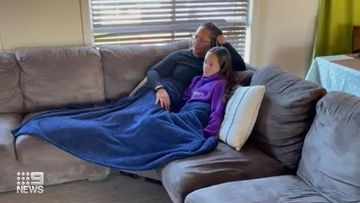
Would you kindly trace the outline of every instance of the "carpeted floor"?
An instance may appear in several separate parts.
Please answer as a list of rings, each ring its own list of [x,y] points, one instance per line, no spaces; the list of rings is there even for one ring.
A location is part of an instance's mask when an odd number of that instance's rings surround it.
[[[141,178],[136,178],[117,173],[118,174],[112,174],[107,180],[91,182],[87,181],[80,181],[51,186],[44,186],[44,194],[17,194],[16,191],[4,193],[0,193],[0,203],[69,203],[101,203],[114,203],[112,202],[121,203],[171,203],[171,201],[163,187],[158,183],[148,182]]]

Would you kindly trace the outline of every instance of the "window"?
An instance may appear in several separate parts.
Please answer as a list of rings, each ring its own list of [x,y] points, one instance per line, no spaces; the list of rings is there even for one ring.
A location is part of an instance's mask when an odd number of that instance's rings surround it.
[[[205,22],[214,22],[222,29],[227,40],[231,42],[240,53],[244,56],[246,30],[248,23],[248,0],[160,0],[156,1],[152,0],[91,0],[92,27],[95,46],[107,44],[161,44],[172,40],[189,39],[199,25]]]

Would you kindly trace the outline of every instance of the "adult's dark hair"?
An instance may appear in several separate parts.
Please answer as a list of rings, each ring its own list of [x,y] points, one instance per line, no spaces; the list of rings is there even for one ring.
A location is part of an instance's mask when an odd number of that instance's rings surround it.
[[[227,48],[223,47],[214,47],[209,50],[209,52],[213,54],[217,57],[218,62],[220,66],[220,70],[219,72],[222,77],[226,80],[226,88],[225,101],[227,101],[231,95],[232,90],[235,84],[235,82],[232,69],[232,64],[231,57],[230,53]]]
[[[209,43],[211,43],[211,47],[215,47],[216,46],[217,36],[222,34],[222,30],[218,28],[219,27],[215,24],[211,22],[208,22],[203,24],[202,23],[201,27],[204,27],[211,31],[210,38],[211,42]]]

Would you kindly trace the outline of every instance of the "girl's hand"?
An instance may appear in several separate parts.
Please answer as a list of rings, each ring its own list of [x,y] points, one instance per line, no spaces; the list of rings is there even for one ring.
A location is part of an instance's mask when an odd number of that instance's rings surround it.
[[[223,45],[228,42],[226,40],[224,36],[224,35],[221,34],[217,36],[217,40],[216,40],[218,45],[221,46],[219,45]]]
[[[167,92],[164,88],[160,88],[162,89],[157,90],[156,95],[156,104],[160,104],[159,105],[166,110],[170,109],[171,101],[170,103],[170,98]]]

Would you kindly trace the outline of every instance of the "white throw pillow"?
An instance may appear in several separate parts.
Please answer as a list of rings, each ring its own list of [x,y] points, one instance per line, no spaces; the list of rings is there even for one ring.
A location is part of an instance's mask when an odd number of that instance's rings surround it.
[[[265,86],[249,86],[245,87],[241,86],[236,89],[234,93],[230,98],[226,105],[224,119],[221,126],[219,133],[219,139],[225,143],[229,145],[239,151],[245,143],[251,133],[255,123],[257,119],[258,112],[260,108],[265,91]]]

